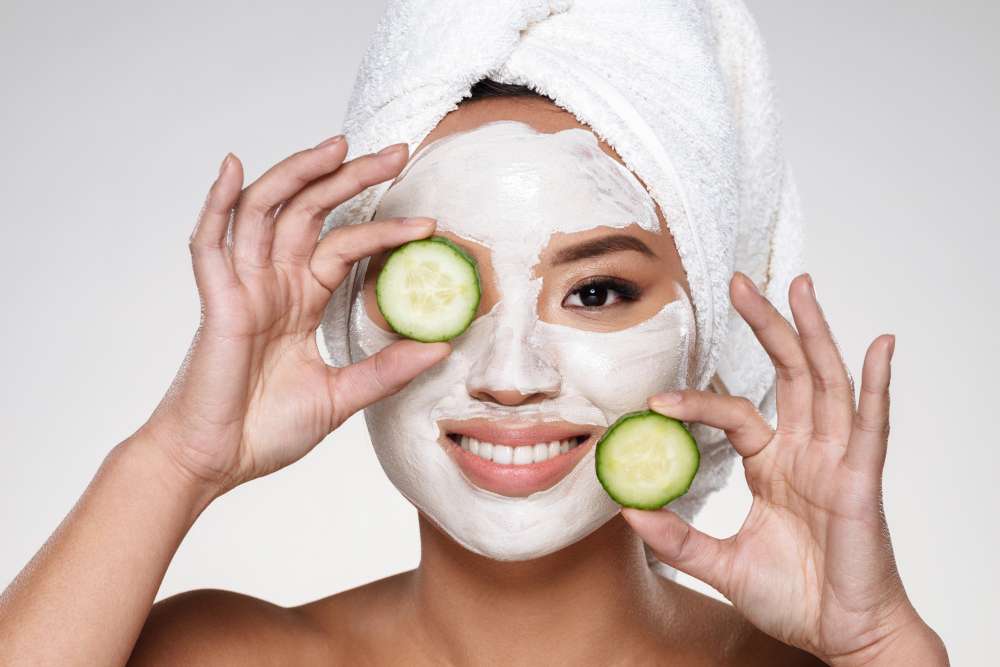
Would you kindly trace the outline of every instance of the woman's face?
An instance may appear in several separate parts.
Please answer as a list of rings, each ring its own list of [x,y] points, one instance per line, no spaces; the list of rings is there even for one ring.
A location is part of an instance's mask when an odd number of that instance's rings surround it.
[[[397,488],[439,528],[470,550],[495,559],[518,560],[543,556],[583,538],[613,516],[619,508],[602,489],[594,473],[593,446],[606,427],[625,412],[643,408],[649,394],[688,385],[695,342],[694,318],[683,268],[658,207],[613,151],[569,113],[541,99],[477,100],[447,115],[413,153],[412,159],[382,197],[374,217],[426,216],[438,219],[437,233],[462,246],[477,262],[483,291],[478,313],[467,331],[452,341],[452,354],[397,393],[366,409],[365,415],[379,461]],[[363,264],[353,295],[350,330],[351,356],[355,362],[398,340],[378,310],[373,287],[387,252]]]

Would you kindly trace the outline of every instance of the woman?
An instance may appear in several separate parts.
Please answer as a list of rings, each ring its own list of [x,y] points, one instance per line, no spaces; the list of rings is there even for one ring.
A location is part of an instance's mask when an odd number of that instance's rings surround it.
[[[866,355],[859,402],[805,275],[793,280],[787,292],[795,329],[740,270],[725,284],[733,306],[773,365],[778,420],[775,430],[758,411],[767,397],[726,396],[721,374],[705,387],[705,310],[676,218],[654,201],[642,208],[644,182],[624,204],[637,218],[614,218],[600,194],[612,179],[628,191],[627,161],[571,112],[529,88],[486,80],[421,138],[411,160],[406,142],[347,160],[348,143],[341,135],[288,157],[245,189],[240,161],[227,155],[189,243],[203,309],[203,321],[176,380],[146,425],[113,449],[83,497],[54,535],[5,593],[0,614],[0,659],[16,664],[677,664],[948,664],[944,646],[909,603],[896,570],[879,500],[887,433],[890,336],[877,337]],[[172,554],[201,511],[225,491],[296,461],[362,407],[381,463],[395,484],[420,510],[421,562],[417,569],[288,609],[226,591],[193,591],[151,604]],[[641,394],[653,410],[725,433],[724,444],[741,455],[755,503],[739,534],[722,541],[700,534],[673,512],[619,511],[595,491],[590,454],[603,424]],[[459,243],[477,259],[485,289],[475,323],[451,343],[421,344],[394,336],[374,304],[372,281],[390,248],[436,233]],[[518,437],[567,441],[568,451],[531,466],[504,461],[473,462],[461,435],[502,448]],[[644,544],[655,559],[706,581],[733,602],[732,607],[692,591],[650,570]],[[320,227],[331,209],[353,216],[351,205],[380,187],[382,196],[355,223]],[[327,351],[345,363],[327,366],[313,333],[322,320]],[[725,468],[723,460],[705,456],[707,479]],[[558,183],[559,189],[530,188],[530,183]]]

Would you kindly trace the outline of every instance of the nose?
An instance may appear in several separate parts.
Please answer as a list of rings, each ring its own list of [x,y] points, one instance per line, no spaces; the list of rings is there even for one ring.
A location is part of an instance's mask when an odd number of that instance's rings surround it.
[[[473,364],[466,383],[469,395],[478,400],[512,406],[539,402],[557,396],[561,389],[561,378],[555,366],[548,358],[543,350],[517,327],[501,326],[496,328],[488,346]]]

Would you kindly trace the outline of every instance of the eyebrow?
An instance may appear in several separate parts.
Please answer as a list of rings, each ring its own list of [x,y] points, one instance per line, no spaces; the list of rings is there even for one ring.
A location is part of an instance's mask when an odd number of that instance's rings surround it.
[[[637,237],[624,234],[615,234],[587,241],[560,249],[556,254],[552,263],[556,265],[621,251],[636,251],[648,256],[656,258],[657,256],[650,247]]]

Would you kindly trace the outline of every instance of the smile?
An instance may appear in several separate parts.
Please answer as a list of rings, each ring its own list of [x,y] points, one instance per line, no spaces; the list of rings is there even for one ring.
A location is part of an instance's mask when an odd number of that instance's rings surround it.
[[[587,436],[583,435],[570,437],[566,439],[513,446],[483,441],[471,436],[455,433],[449,433],[448,438],[463,449],[488,461],[503,465],[525,465],[542,462],[566,453],[586,440]]]
[[[598,438],[598,427],[560,422],[518,422],[475,419],[471,420],[444,420],[438,423],[441,434],[440,443],[468,481],[480,488],[511,497],[524,497],[553,486],[571,472]]]

